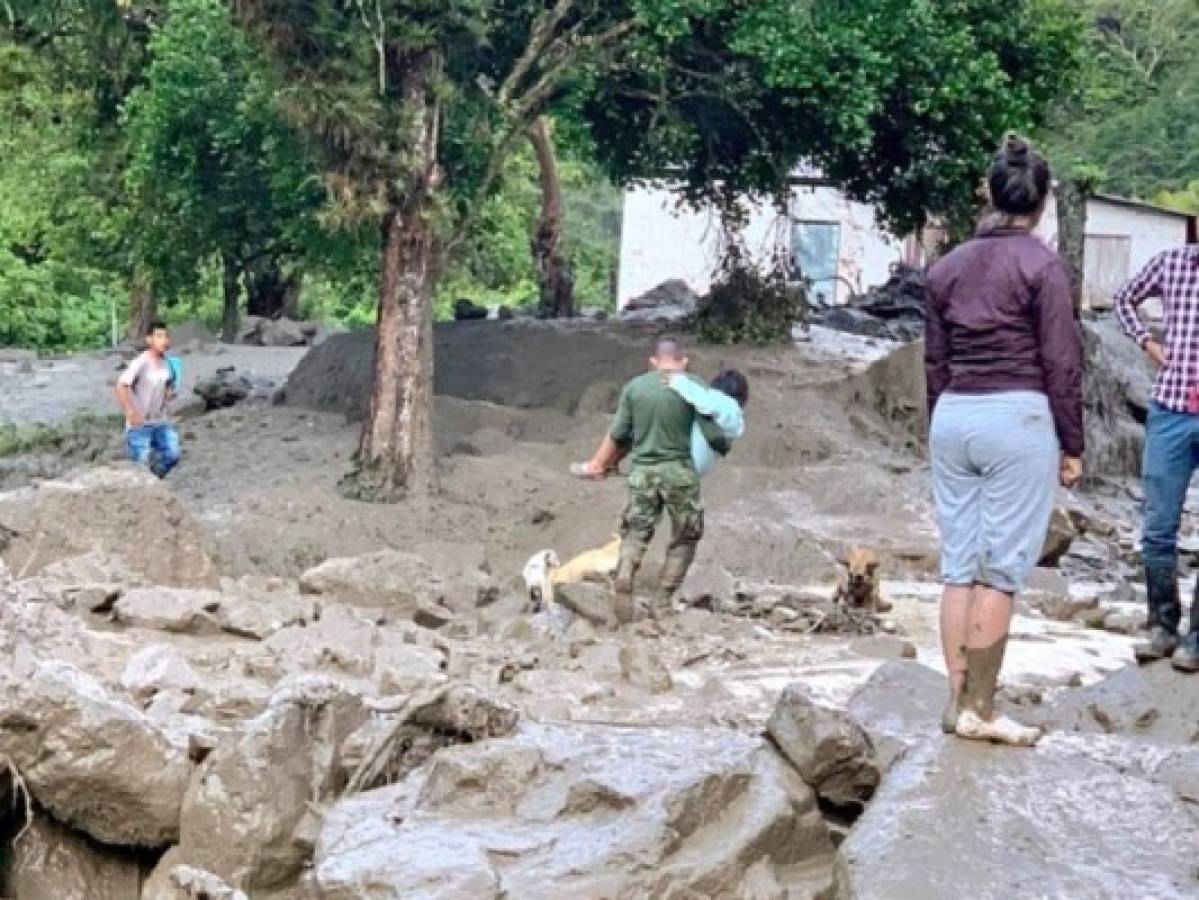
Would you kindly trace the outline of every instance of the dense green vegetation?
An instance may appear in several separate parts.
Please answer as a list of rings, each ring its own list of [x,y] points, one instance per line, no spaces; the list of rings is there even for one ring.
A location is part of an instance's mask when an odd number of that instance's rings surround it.
[[[1086,18],[1087,62],[1078,91],[1057,105],[1044,137],[1055,162],[1068,173],[1093,178],[1101,189],[1147,200],[1156,200],[1199,212],[1199,4],[1192,0],[1085,0],[1080,5]]]

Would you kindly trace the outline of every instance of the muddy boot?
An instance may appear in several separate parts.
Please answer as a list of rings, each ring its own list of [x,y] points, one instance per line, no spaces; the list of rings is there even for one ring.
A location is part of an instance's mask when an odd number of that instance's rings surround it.
[[[660,576],[658,590],[652,610],[655,619],[672,611],[675,596],[682,585],[695,557],[696,551],[696,544],[684,544],[668,549]]]
[[[956,733],[956,727],[962,711],[962,695],[954,693],[951,688],[947,704],[943,712],[941,724],[942,730],[945,734],[951,735]]]
[[[981,740],[1013,746],[1033,747],[1042,735],[1040,729],[1022,725],[1005,716],[994,714],[994,699],[998,685],[998,676],[1003,660],[1007,640],[1006,636],[987,648],[967,649],[967,673],[962,698],[962,711],[956,722],[955,731],[958,737],[974,740]]]
[[[630,624],[636,619],[636,613],[634,590],[634,581],[647,548],[646,543],[626,536],[622,543],[617,568],[613,582],[613,612],[618,624]]]
[[[1172,664],[1175,669],[1183,672],[1192,673],[1199,672],[1199,582],[1197,582],[1195,596],[1192,601],[1190,616],[1190,626],[1189,631],[1172,655]]]
[[[1145,573],[1148,603],[1148,623],[1150,631],[1150,641],[1136,644],[1133,649],[1136,660],[1143,664],[1171,657],[1178,645],[1178,629],[1181,619],[1181,606],[1178,594],[1176,573],[1173,567],[1155,567],[1146,569]],[[1192,611],[1192,621],[1196,617]]]

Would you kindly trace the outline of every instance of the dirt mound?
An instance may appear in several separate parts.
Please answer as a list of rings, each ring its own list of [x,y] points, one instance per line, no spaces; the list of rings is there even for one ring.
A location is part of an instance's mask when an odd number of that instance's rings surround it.
[[[598,386],[607,385],[614,390],[643,369],[655,331],[623,330],[578,324],[524,320],[509,322],[465,322],[440,324],[435,330],[435,394],[520,408],[538,408],[574,414],[585,396],[594,394]],[[361,331],[333,336],[306,356],[287,382],[286,399],[289,405],[345,414],[351,421],[364,419],[373,373],[374,331]]]

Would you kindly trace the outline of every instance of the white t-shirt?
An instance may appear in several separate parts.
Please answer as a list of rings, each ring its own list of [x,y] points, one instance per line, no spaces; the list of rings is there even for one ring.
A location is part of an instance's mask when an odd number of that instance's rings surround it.
[[[134,405],[142,415],[146,424],[162,423],[166,421],[167,388],[171,378],[170,368],[166,360],[150,351],[145,351],[132,361],[119,378],[119,383],[130,388]]]

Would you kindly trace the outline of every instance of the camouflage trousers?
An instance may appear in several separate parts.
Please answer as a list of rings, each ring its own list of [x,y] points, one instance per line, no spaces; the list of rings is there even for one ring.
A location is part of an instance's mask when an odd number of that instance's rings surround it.
[[[695,547],[703,536],[704,526],[704,514],[699,476],[690,464],[678,462],[633,467],[629,475],[629,500],[623,515],[621,536],[625,544],[638,547],[644,551],[652,539],[664,512],[669,515],[671,522],[671,548]]]

